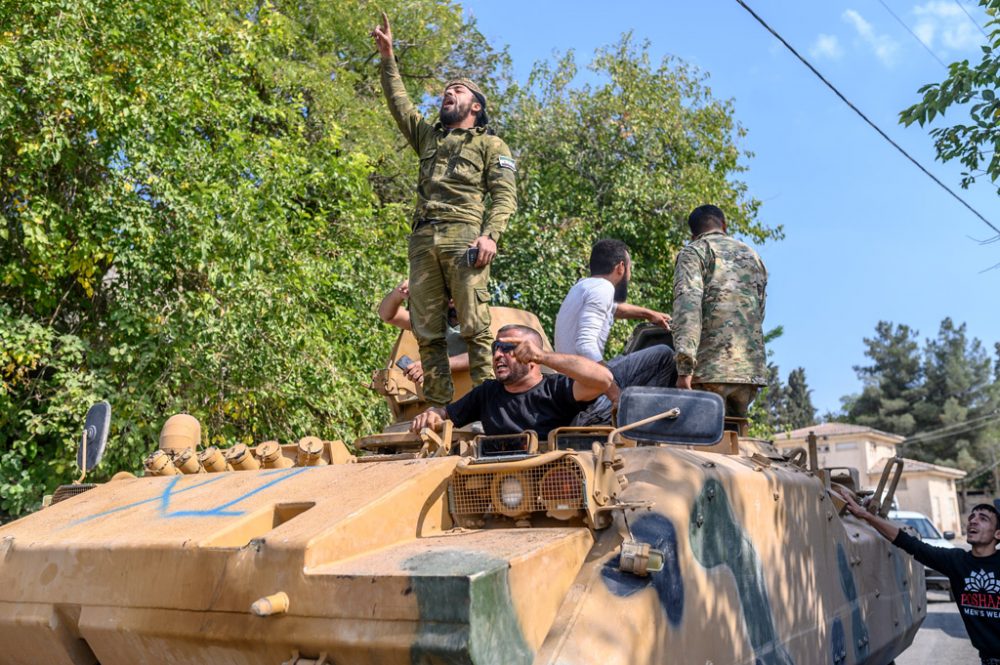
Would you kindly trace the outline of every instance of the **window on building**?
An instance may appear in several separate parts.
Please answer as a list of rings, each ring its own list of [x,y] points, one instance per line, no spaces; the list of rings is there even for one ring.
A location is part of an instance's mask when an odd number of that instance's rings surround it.
[[[836,444],[836,449],[839,451],[857,450],[858,446],[857,442],[841,442]]]

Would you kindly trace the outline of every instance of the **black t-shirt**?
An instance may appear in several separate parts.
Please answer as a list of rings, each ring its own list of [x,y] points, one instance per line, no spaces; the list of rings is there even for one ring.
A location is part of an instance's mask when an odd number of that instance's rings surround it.
[[[976,557],[970,552],[957,548],[942,548],[929,545],[901,530],[893,543],[913,556],[920,563],[941,573],[949,578],[952,590],[972,644],[979,652],[981,658],[1000,658],[1000,551],[986,557]]]
[[[576,415],[590,405],[592,401],[578,402],[573,395],[573,381],[563,374],[545,375],[544,379],[525,393],[509,393],[498,380],[488,380],[446,408],[449,417],[458,428],[474,421],[481,421],[486,435],[514,434],[529,429],[536,431],[540,440],[544,440],[552,429],[568,425]]]

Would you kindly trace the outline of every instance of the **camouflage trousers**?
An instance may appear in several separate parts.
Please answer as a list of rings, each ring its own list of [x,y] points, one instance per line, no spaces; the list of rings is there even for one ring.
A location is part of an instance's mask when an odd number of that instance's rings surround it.
[[[489,307],[490,295],[488,290],[489,266],[474,268],[466,265],[466,251],[481,233],[475,225],[457,222],[423,223],[411,234],[408,247],[410,296],[409,305],[412,329],[418,343],[424,375],[423,390],[425,399],[433,405],[442,406],[452,401],[454,389],[450,371],[445,333],[449,297],[454,300],[462,337],[468,346],[471,379],[474,387],[493,377],[491,346],[493,339]]]
[[[760,387],[754,384],[738,383],[694,383],[691,388],[698,390],[713,392],[721,396],[725,404],[725,417],[746,419],[748,415],[749,406],[755,398]]]

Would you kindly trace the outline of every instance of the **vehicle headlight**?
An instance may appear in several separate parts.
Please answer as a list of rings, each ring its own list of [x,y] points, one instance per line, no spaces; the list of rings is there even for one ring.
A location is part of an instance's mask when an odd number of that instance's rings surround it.
[[[500,473],[492,479],[492,491],[493,509],[503,515],[512,518],[518,518],[528,514],[533,510],[529,478],[523,473]]]
[[[524,497],[524,488],[522,482],[516,476],[506,476],[501,479],[499,487],[499,492],[501,503],[507,508],[512,510],[517,508],[523,503]]]

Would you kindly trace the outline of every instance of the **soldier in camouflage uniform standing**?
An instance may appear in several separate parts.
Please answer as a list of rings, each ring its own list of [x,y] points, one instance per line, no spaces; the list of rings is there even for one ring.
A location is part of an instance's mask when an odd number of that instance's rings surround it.
[[[424,374],[424,397],[435,407],[450,403],[453,395],[445,332],[449,296],[454,299],[462,335],[468,345],[471,377],[474,386],[493,376],[488,285],[490,264],[497,252],[497,242],[516,206],[515,164],[507,145],[487,129],[486,98],[477,86],[466,78],[447,82],[436,124],[426,121],[410,102],[394,59],[391,28],[384,12],[381,25],[371,31],[381,56],[381,83],[391,112],[401,132],[419,156],[418,198],[408,250],[411,324],[419,345]],[[479,254],[472,266],[467,263],[469,249],[475,248]],[[488,194],[492,205],[487,213],[485,199]]]
[[[674,277],[673,334],[678,375],[677,387],[712,391],[721,395],[726,403],[726,415],[746,419],[749,406],[761,386],[766,385],[765,356],[762,326],[765,312],[766,268],[755,251],[746,244],[727,235],[724,213],[717,206],[705,205],[694,210],[688,218],[693,240],[678,254]]]

